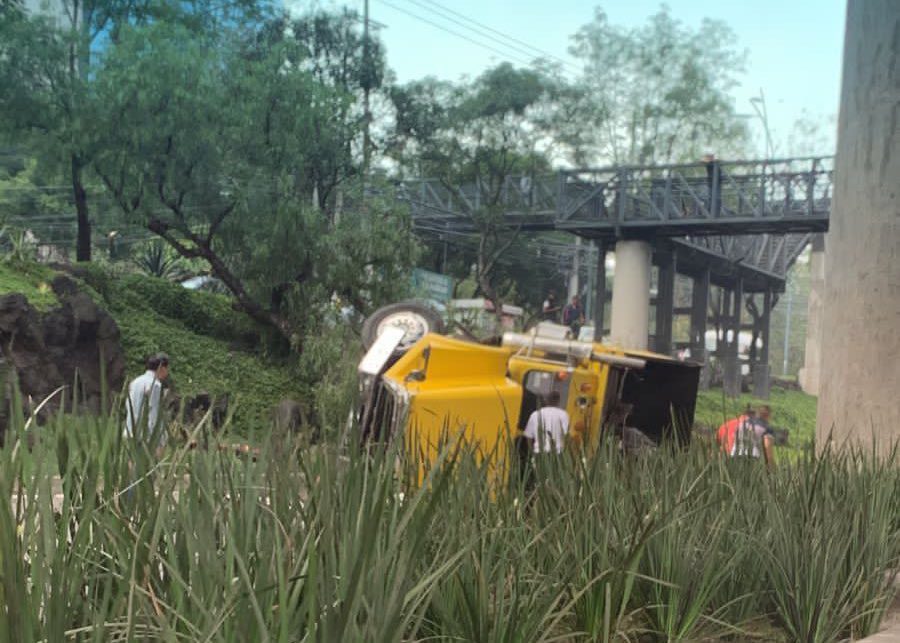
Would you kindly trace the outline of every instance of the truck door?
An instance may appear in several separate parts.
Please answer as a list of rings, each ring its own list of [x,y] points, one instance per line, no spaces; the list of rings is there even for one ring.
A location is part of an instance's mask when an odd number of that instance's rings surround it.
[[[574,445],[583,448],[591,449],[596,446],[598,439],[597,430],[599,426],[601,409],[598,404],[598,375],[594,371],[578,368],[569,374],[570,382],[568,388],[568,396],[566,409],[570,418],[570,439]]]

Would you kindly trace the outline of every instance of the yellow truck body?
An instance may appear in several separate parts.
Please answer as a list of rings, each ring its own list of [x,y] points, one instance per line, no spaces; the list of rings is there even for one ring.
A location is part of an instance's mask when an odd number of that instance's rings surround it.
[[[489,346],[432,333],[425,335],[379,373],[373,375],[360,418],[365,439],[400,438],[426,462],[434,458],[442,440],[463,438],[483,456],[489,455],[502,465],[496,471],[506,473],[513,438],[520,434],[531,414],[551,390],[557,390],[570,419],[569,448],[589,451],[597,447],[613,408],[624,403],[632,409],[629,423],[657,443],[667,436],[689,439],[700,366],[647,352],[627,351],[597,343],[546,340],[513,334],[500,346]]]

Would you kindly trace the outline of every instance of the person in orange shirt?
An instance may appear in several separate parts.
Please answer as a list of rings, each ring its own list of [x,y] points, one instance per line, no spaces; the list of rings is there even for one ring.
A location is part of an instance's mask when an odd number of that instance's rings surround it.
[[[768,407],[763,407],[766,413],[764,418],[758,419],[755,410],[748,407],[744,414],[727,421],[718,428],[717,435],[717,441],[722,452],[728,457],[764,458],[769,467],[774,466],[774,455],[773,450],[774,442],[771,430],[768,425],[769,413]]]
[[[726,421],[718,428],[716,438],[721,451],[726,455],[730,455],[733,449],[736,436],[739,428],[754,418],[755,414],[754,410],[748,407],[744,414]]]

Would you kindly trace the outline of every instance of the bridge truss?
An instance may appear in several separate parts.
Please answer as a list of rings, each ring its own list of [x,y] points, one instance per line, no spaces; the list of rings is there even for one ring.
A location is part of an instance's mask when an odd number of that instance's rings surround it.
[[[712,283],[728,287],[740,278],[744,292],[783,291],[787,272],[815,233],[827,231],[831,200],[833,159],[829,157],[800,158],[649,166],[629,166],[564,170],[554,174],[509,176],[501,184],[449,186],[432,179],[405,180],[398,193],[410,206],[415,225],[428,235],[473,234],[478,228],[475,221],[488,207],[497,213],[505,227],[524,232],[567,231],[607,247],[619,239],[643,239],[675,254],[678,272],[695,275],[709,269]]]

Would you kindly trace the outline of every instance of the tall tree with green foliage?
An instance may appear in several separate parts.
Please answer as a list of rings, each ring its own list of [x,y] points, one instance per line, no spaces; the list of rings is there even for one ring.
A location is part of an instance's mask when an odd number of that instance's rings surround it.
[[[698,29],[691,29],[673,17],[669,9],[664,5],[645,25],[633,29],[612,25],[603,11],[597,8],[593,21],[582,27],[573,37],[572,54],[582,61],[584,97],[578,104],[580,131],[571,133],[570,144],[581,158],[619,164],[644,164],[698,160],[707,151],[722,157],[738,153],[744,149],[747,135],[746,124],[736,113],[730,93],[744,64],[744,55],[736,49],[734,32],[723,22],[705,19]]]
[[[96,133],[105,125],[97,121],[94,86],[97,65],[118,43],[122,31],[130,26],[166,21],[186,27],[192,38],[216,32],[223,27],[256,23],[267,10],[267,0],[189,0],[185,2],[173,0],[60,0],[50,6],[58,12],[28,14],[21,5],[7,4],[0,14],[0,80],[4,89],[0,96],[0,129],[10,140],[42,158],[71,186],[71,198],[77,217],[76,257],[80,261],[91,260],[91,222],[89,183],[90,167],[97,149]]]
[[[299,43],[288,38],[262,40],[235,32],[232,37],[200,38],[177,25],[161,23],[123,30],[120,42],[97,73],[98,116],[106,125],[94,166],[123,212],[174,247],[183,257],[203,259],[233,295],[237,306],[258,322],[272,328],[298,349],[308,327],[335,294],[364,312],[373,303],[393,294],[414,256],[414,246],[403,213],[392,212],[373,200],[365,218],[351,202],[339,223],[321,211],[321,196],[311,203],[330,164],[359,132],[333,120],[335,104],[353,100],[339,88],[323,83],[296,61],[305,60]],[[347,181],[350,169],[331,174],[336,182]]]
[[[502,258],[517,241],[519,230],[504,217],[508,195],[521,189],[523,177],[526,182],[548,171],[550,166],[546,152],[553,130],[553,108],[560,88],[550,76],[537,69],[518,69],[506,62],[487,71],[472,82],[455,84],[428,79],[395,88],[392,97],[396,113],[395,128],[389,152],[406,173],[435,179],[450,192],[477,234],[477,243],[474,252],[475,278],[481,293],[492,301],[499,316],[502,302],[495,278]],[[530,207],[525,198],[522,208]]]

